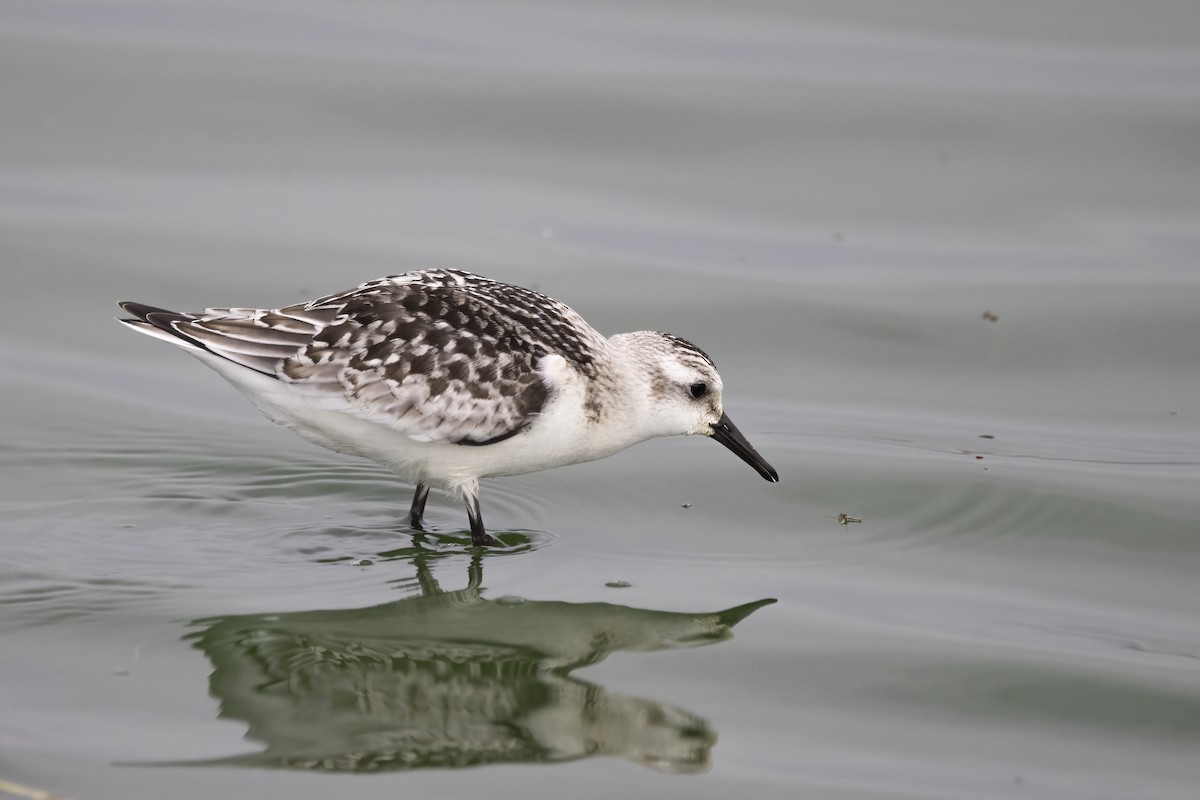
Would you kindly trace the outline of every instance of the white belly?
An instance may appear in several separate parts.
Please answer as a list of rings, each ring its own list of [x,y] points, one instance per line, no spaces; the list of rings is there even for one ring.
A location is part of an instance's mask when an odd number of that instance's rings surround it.
[[[424,481],[454,491],[483,477],[514,475],[603,458],[629,446],[640,440],[610,425],[601,426],[590,420],[584,410],[584,388],[582,378],[557,357],[546,358],[545,370],[555,390],[540,415],[522,432],[494,444],[475,446],[436,442],[419,442],[384,425],[345,411],[317,407],[309,398],[294,389],[292,385],[241,367],[204,351],[190,351],[246,395],[271,420],[290,429],[311,442],[334,451],[356,455],[384,464],[408,482]]]

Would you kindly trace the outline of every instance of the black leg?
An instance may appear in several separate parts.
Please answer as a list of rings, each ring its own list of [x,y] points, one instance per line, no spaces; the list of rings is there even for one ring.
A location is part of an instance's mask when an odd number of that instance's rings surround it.
[[[498,545],[496,540],[487,534],[484,528],[478,501],[477,491],[465,493],[465,498],[472,534],[472,545],[478,547]]]
[[[424,510],[429,492],[429,485],[422,481],[416,486],[410,511],[409,516],[410,525],[417,530],[422,531],[424,530],[422,522]]]

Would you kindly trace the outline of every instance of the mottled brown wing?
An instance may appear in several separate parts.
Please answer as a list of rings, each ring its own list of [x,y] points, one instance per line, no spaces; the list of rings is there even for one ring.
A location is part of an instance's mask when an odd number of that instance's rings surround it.
[[[590,368],[599,335],[569,308],[538,293],[455,271],[441,270],[406,274],[368,283],[351,292],[308,303],[310,313],[336,307],[338,315],[303,348],[281,361],[277,375],[324,407],[346,411],[401,432],[418,441],[487,445],[507,438],[523,430],[543,408],[550,391],[537,372],[538,361],[547,354],[559,352],[585,371]]]

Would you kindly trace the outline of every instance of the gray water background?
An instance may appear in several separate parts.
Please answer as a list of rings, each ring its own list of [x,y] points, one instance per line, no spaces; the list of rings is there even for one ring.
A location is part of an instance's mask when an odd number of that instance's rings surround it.
[[[48,2],[0,5],[0,721],[0,778],[74,798],[379,797],[1195,798],[1200,776],[1200,6],[1190,2],[327,3]],[[285,304],[421,266],[454,266],[538,289],[569,303],[605,333],[654,327],[691,338],[712,354],[726,381],[726,410],[782,476],[771,486],[717,445],[698,439],[660,440],[590,465],[485,483],[483,512],[512,545],[470,565],[462,507],[435,494],[429,512],[438,535],[417,541],[401,522],[410,491],[378,468],[319,450],[271,424],[202,364],[112,322],[123,298],[176,308]],[[477,679],[461,692],[481,704],[511,692],[547,714],[512,728],[542,749],[521,764],[314,775],[311,764],[255,761],[253,754],[289,750],[288,731],[318,731],[328,753],[356,751],[354,704],[311,708],[298,688],[284,714],[253,678],[255,635],[417,664],[413,641],[440,653],[470,625],[521,636],[535,684]],[[695,650],[697,615],[768,598],[727,640]],[[388,725],[413,712],[401,684],[379,692]],[[525,608],[533,622],[484,624],[506,608]]]

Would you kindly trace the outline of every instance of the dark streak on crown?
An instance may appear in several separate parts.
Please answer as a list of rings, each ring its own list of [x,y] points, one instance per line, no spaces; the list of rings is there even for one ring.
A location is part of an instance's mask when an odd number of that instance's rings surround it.
[[[715,369],[715,364],[709,355],[692,343],[687,340],[669,333],[656,332],[662,337],[678,348],[692,353],[699,356],[709,365]]]

